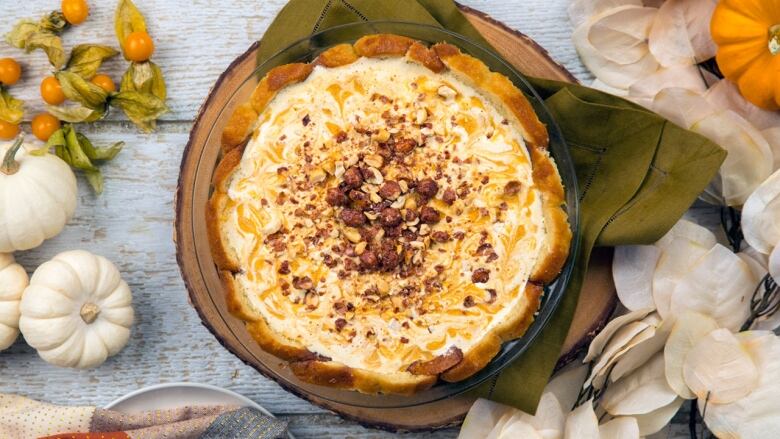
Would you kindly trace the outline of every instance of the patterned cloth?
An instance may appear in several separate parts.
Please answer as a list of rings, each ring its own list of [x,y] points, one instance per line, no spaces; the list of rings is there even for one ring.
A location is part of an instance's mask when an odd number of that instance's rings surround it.
[[[241,408],[234,406],[187,406],[174,409],[127,414],[93,407],[76,407],[60,406],[36,401],[20,396],[0,393],[0,439],[28,439],[32,438],[49,439],[273,439],[287,437],[287,422],[263,415],[253,408]]]

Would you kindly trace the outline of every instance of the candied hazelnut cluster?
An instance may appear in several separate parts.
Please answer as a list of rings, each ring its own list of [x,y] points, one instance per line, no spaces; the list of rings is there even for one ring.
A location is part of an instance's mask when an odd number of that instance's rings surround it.
[[[434,230],[435,225],[442,220],[441,212],[427,204],[439,191],[439,185],[431,178],[416,179],[408,177],[396,180],[385,179],[384,165],[391,161],[378,154],[364,156],[354,165],[344,171],[341,180],[327,190],[326,201],[337,210],[338,219],[343,226],[342,235],[345,239],[345,245],[352,247],[359,260],[358,269],[362,271],[398,271],[403,275],[414,273],[414,267],[422,264],[428,239],[441,244],[451,239],[447,232]],[[411,150],[404,148],[395,149],[392,145],[417,145],[412,141],[401,139],[390,144],[394,154],[408,154]]]

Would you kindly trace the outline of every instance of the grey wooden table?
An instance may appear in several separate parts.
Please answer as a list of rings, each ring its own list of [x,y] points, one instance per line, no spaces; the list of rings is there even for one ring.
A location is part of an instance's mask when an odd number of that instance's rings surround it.
[[[228,353],[200,322],[190,305],[178,270],[172,238],[173,200],[181,155],[197,111],[221,71],[263,33],[286,0],[134,0],[145,15],[157,48],[154,59],[163,69],[168,86],[170,109],[153,135],[142,134],[115,112],[106,121],[82,128],[96,144],[124,140],[127,145],[120,155],[102,168],[106,176],[105,193],[100,197],[93,196],[85,180],[79,178],[79,205],[75,215],[62,234],[31,251],[17,253],[17,258],[30,273],[40,264],[62,251],[82,248],[114,260],[132,289],[137,318],[130,342],[124,350],[97,369],[85,371],[58,368],[45,363],[21,338],[14,346],[0,354],[0,392],[16,393],[55,403],[102,405],[128,392],[152,384],[181,381],[200,382],[228,388],[244,394],[291,423],[292,432],[299,438],[320,437],[385,438],[394,434],[359,427],[290,394]],[[467,5],[481,10],[532,37],[583,82],[591,79],[570,42],[571,29],[566,12],[568,0],[460,0]],[[13,89],[13,94],[27,102],[26,120],[44,109],[38,91],[40,80],[50,69],[41,51],[26,55],[2,42],[0,57],[12,56],[23,62],[23,78]],[[113,30],[113,14],[116,0],[89,0],[91,11],[88,21],[66,33],[63,39],[67,49],[78,43],[97,43],[117,46]],[[0,0],[0,34],[7,33],[18,18],[36,17],[59,6],[58,0]],[[113,59],[103,68],[117,81],[126,66],[123,59]],[[408,436],[435,438],[456,437],[456,428],[433,433]]]

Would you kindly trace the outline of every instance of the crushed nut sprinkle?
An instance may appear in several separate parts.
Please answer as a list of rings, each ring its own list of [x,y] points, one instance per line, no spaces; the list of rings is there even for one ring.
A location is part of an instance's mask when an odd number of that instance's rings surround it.
[[[473,283],[483,283],[488,282],[490,274],[490,270],[483,268],[479,268],[474,270],[471,278]]]

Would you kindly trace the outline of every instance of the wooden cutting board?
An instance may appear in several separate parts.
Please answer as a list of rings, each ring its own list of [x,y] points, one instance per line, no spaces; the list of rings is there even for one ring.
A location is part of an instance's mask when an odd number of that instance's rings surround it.
[[[193,249],[197,237],[187,231],[192,219],[193,200],[197,198],[196,191],[192,189],[195,179],[194,171],[204,150],[209,131],[220,110],[235,87],[236,78],[244,77],[253,70],[258,47],[256,43],[245,53],[235,60],[217,83],[204,104],[192,129],[189,142],[183,156],[176,205],[176,240],[178,261],[193,304],[206,325],[225,347],[258,370],[265,373],[262,364],[253,363],[251,355],[246,355],[236,336],[218,315],[209,298],[198,267],[198,256]],[[412,431],[429,430],[459,424],[473,402],[473,397],[459,396],[417,407],[384,409],[354,407],[335,403],[281,384],[288,390],[314,403],[367,426],[394,431]],[[614,309],[616,300],[611,274],[612,249],[597,249],[593,254],[573,322],[562,350],[559,366],[571,362],[603,326]],[[530,38],[479,11],[460,5],[465,15],[506,60],[523,74],[576,83],[574,76],[551,58],[545,50]]]

